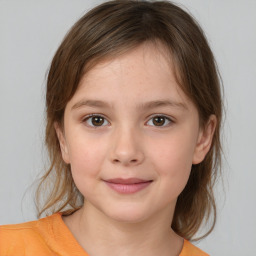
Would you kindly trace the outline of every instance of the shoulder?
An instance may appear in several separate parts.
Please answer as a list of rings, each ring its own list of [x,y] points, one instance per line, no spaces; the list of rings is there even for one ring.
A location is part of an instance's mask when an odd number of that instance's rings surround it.
[[[46,238],[50,239],[51,235],[51,224],[59,216],[55,213],[54,215],[35,221],[28,222],[20,224],[8,225],[4,225],[0,226],[0,255],[26,255],[36,255],[39,251],[43,253],[39,255],[53,255],[48,246]]]
[[[188,241],[186,240],[184,240],[184,244],[181,254],[178,256],[208,256],[210,255],[204,252],[200,249]]]

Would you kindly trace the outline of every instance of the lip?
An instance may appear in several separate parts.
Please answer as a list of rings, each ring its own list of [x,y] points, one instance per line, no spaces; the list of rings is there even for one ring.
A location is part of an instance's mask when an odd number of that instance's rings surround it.
[[[112,179],[104,180],[104,181],[110,188],[117,192],[121,194],[132,194],[140,191],[149,186],[152,182],[152,180],[147,180],[136,178],[122,179],[124,178],[114,178],[116,179]]]
[[[114,178],[116,179],[112,179],[104,180],[107,182],[117,184],[135,184],[142,183],[150,181],[153,181],[151,180],[147,180],[136,178],[130,178],[126,179],[120,178]]]

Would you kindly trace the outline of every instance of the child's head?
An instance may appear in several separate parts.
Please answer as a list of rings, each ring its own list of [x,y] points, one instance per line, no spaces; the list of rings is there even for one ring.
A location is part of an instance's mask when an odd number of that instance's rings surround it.
[[[215,221],[215,205],[212,188],[220,162],[220,132],[222,105],[218,75],[213,55],[199,26],[186,12],[169,2],[157,2],[124,0],[107,2],[93,9],[79,20],[68,33],[54,56],[48,76],[46,101],[47,113],[46,141],[51,163],[48,173],[43,177],[41,186],[50,177],[56,180],[49,197],[41,212],[51,209],[59,211],[67,207],[71,212],[82,206],[84,193],[76,173],[71,174],[72,161],[76,161],[86,144],[82,143],[80,135],[83,128],[90,135],[86,137],[88,146],[84,166],[95,166],[96,155],[91,153],[99,151],[97,160],[102,160],[100,167],[110,170],[109,175],[115,176],[118,170],[127,170],[121,174],[139,172],[140,178],[154,179],[155,158],[165,164],[169,154],[171,168],[176,160],[176,167],[186,169],[182,183],[175,191],[177,199],[172,225],[173,230],[189,240],[196,232],[213,209]],[[98,99],[113,103],[114,108],[102,108],[98,102],[94,102],[94,107],[77,111],[72,118],[81,123],[79,130],[71,130],[67,120],[71,120],[71,109],[77,109],[89,104],[80,96],[94,100],[98,90]],[[117,148],[121,140],[125,141],[127,137],[131,139],[129,148],[135,152],[130,164],[124,163],[113,153]],[[155,105],[151,110],[134,112],[134,120],[132,114],[132,102],[136,107],[140,103],[164,99],[174,101],[169,111],[163,103]],[[71,135],[68,142],[71,149],[74,141],[80,141],[81,150],[73,149],[66,154],[61,151],[56,129],[60,138],[65,140],[65,132]],[[94,121],[105,128],[90,129],[84,123],[88,124],[88,109],[98,114]],[[154,128],[148,123],[153,117],[153,110],[158,112],[154,121],[168,123],[164,128]],[[102,147],[106,148],[113,159],[113,165],[103,162]],[[166,175],[166,179],[179,180],[179,169],[176,173],[160,175],[160,179]],[[174,79],[168,85],[167,76]],[[102,179],[112,178],[104,173]],[[201,135],[193,134],[197,128]],[[70,130],[65,131],[65,121]],[[169,181],[170,186],[175,187],[176,184]],[[152,155],[153,142],[156,147]],[[194,123],[198,120],[198,128]],[[130,97],[134,92],[134,98]]]

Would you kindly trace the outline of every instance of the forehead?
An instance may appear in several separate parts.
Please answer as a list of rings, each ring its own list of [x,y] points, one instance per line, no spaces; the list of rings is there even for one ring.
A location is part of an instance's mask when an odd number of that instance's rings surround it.
[[[143,65],[147,65],[147,61],[149,63],[155,62],[161,68],[166,69],[170,72],[176,71],[171,53],[171,49],[170,49],[159,40],[153,41],[146,41],[138,45],[132,47],[130,46],[122,46],[121,49],[116,49],[116,53],[104,56],[96,60],[92,59],[85,65],[84,70],[84,74],[80,82],[80,85],[83,79],[88,79],[96,73],[99,75],[99,71],[105,70],[106,71],[114,71],[113,68],[118,66],[121,67],[123,63],[127,64],[131,63],[130,68],[131,69],[136,65],[132,65],[134,62],[143,60],[144,61]]]
[[[89,97],[108,100],[118,100],[124,103],[130,99],[140,101],[141,101],[145,98],[153,100],[166,98],[182,101],[186,101],[186,97],[180,88],[177,82],[173,62],[170,53],[166,48],[159,44],[145,43],[119,56],[101,61],[83,75],[78,88],[74,96],[70,101],[79,100],[79,98]]]

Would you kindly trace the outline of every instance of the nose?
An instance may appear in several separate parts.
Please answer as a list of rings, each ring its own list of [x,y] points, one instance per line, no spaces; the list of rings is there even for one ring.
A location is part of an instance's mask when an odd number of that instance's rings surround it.
[[[143,147],[142,142],[140,139],[141,136],[132,128],[127,128],[125,129],[119,129],[115,134],[113,139],[111,143],[112,145],[110,156],[111,160],[112,163],[117,164],[121,164],[125,166],[129,166],[138,165],[142,163],[144,159],[144,154],[142,149]]]

